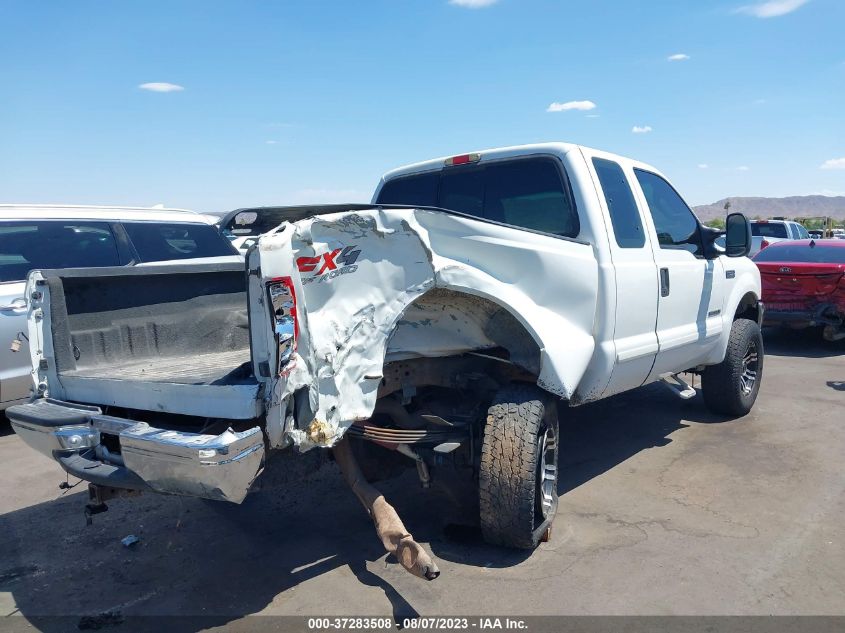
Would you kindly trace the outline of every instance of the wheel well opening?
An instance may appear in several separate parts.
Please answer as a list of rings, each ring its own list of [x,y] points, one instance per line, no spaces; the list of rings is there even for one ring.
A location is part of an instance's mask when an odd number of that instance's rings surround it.
[[[759,300],[754,293],[749,292],[744,295],[738,306],[734,316],[734,320],[743,319],[748,319],[759,323],[760,316],[759,311]]]
[[[427,292],[408,305],[395,327],[388,341],[385,362],[418,358],[430,358],[454,356],[471,352],[488,353],[512,364],[536,376],[540,373],[540,347],[532,335],[508,309],[488,299],[452,290],[437,288]]]

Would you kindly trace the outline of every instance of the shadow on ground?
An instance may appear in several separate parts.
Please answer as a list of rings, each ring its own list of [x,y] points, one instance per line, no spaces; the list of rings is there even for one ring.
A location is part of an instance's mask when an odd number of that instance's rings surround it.
[[[402,572],[394,561],[387,561],[370,521],[332,463],[306,478],[291,482],[282,490],[262,489],[240,506],[153,495],[112,501],[110,512],[95,517],[93,525],[85,527],[83,486],[57,499],[0,516],[0,592],[10,592],[20,613],[29,617],[73,614],[75,618],[112,613],[130,615],[178,614],[204,616],[199,625],[188,619],[181,621],[182,630],[199,630],[262,611],[273,602],[274,611],[296,612],[297,598],[309,595],[287,590],[339,568],[347,568],[358,583],[380,589],[392,606],[395,619],[417,614],[413,606],[386,578]],[[684,402],[662,385],[651,386],[561,413],[561,474],[559,492],[563,495],[618,465],[643,450],[667,445],[672,434],[687,427],[682,421],[718,422],[723,420],[706,412],[700,397]],[[379,484],[417,540],[428,544],[438,560],[488,568],[511,567],[543,552],[508,551],[483,544],[477,525],[476,483],[464,477],[459,484],[437,471],[432,489],[421,491],[412,470],[396,479]],[[44,631],[67,630],[67,620],[34,620]],[[120,541],[131,533],[140,537],[140,544],[129,550]],[[332,582],[348,582],[342,575]]]
[[[763,329],[765,351],[767,355],[787,357],[814,358],[826,358],[845,355],[845,340],[830,342],[823,339],[821,328],[809,328],[798,330],[792,330],[784,328],[768,327]]]

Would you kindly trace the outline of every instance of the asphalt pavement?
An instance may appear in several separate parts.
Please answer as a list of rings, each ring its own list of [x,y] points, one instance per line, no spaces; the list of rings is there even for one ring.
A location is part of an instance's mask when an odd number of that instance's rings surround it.
[[[432,583],[413,578],[385,556],[371,523],[332,463],[312,475],[259,491],[240,506],[153,495],[111,501],[110,510],[86,527],[83,512],[86,496],[84,484],[65,492],[57,487],[65,478],[57,465],[26,447],[3,421],[0,431],[0,616],[23,616],[45,631],[37,616],[70,615],[84,623],[110,613],[119,618],[140,614],[203,615],[202,625],[184,627],[241,630],[242,618],[252,615],[478,615],[845,614],[845,343],[825,343],[817,332],[766,331],[765,379],[754,411],[743,419],[725,420],[706,412],[700,396],[684,402],[663,385],[655,385],[562,413],[560,504],[552,538],[532,553],[507,551],[483,544],[477,528],[471,481],[455,489],[435,471],[435,486],[422,491],[413,472],[380,484],[414,536],[432,551],[443,574]],[[129,549],[120,542],[128,534],[140,540]]]

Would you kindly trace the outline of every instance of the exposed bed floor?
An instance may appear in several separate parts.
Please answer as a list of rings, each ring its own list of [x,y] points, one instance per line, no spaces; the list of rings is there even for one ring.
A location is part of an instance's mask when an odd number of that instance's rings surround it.
[[[239,384],[252,384],[256,382],[251,372],[249,348],[240,350],[155,358],[103,365],[62,372],[62,375],[85,378],[97,378],[132,381],[211,385],[216,384],[234,385]]]

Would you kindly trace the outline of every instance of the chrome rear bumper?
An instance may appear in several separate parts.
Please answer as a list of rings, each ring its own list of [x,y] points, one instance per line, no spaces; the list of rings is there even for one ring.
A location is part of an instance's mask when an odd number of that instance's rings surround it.
[[[219,435],[194,434],[155,428],[146,423],[104,415],[99,408],[43,398],[30,403],[11,407],[5,411],[16,433],[31,447],[58,462],[68,473],[92,483],[120,488],[149,489],[157,492],[193,496],[239,503],[244,499],[252,483],[261,470],[264,458],[264,443],[261,428],[255,427],[239,433],[229,430]],[[110,451],[101,439],[108,435],[118,437],[119,451]]]

